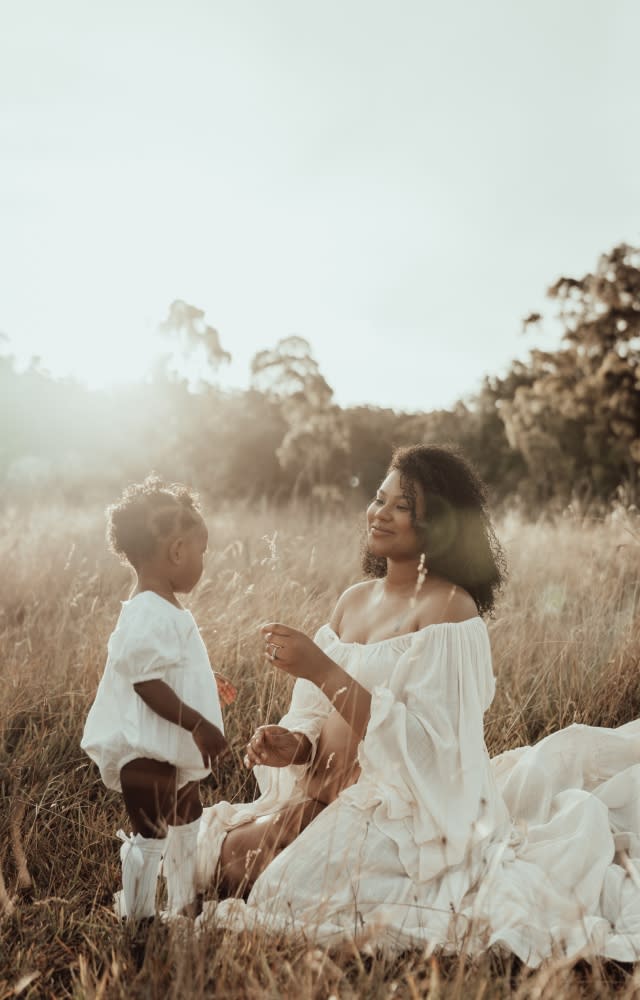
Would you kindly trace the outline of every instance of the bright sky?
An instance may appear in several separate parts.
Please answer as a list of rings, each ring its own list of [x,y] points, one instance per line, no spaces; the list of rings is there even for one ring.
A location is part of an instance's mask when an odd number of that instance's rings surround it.
[[[522,316],[544,306],[544,290],[559,274],[581,275],[618,241],[640,244],[640,132],[636,123],[640,96],[640,4],[635,0],[484,0],[476,5],[466,0],[267,0],[111,0],[103,5],[74,0],[0,0],[0,328],[21,360],[37,353],[54,373],[72,372],[95,385],[142,375],[161,342],[155,329],[176,297],[202,308],[235,359],[223,382],[244,386],[251,355],[291,333],[306,336],[340,404],[363,402],[417,410],[446,405],[478,388],[482,374],[498,372],[531,346],[555,343],[553,333],[520,336]]]

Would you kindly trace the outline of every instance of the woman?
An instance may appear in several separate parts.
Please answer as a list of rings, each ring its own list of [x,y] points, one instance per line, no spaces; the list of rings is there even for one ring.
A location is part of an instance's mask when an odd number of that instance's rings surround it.
[[[640,952],[640,881],[635,881],[634,857],[640,865],[640,728],[634,723],[614,731],[572,726],[530,748],[512,751],[490,762],[483,739],[483,715],[494,695],[494,682],[487,631],[480,615],[491,611],[502,577],[502,555],[489,521],[483,486],[465,460],[449,449],[419,446],[395,451],[388,473],[368,511],[365,567],[370,579],[347,590],[313,642],[295,629],[276,623],[263,628],[267,659],[297,678],[290,710],[278,727],[261,727],[247,746],[247,764],[254,767],[263,795],[249,806],[221,803],[204,813],[199,844],[200,878],[237,897],[207,907],[225,925],[300,931],[328,944],[349,936],[376,946],[400,948],[416,944],[473,951],[500,944],[533,966],[558,949],[572,955],[595,952],[622,960],[635,960]]]

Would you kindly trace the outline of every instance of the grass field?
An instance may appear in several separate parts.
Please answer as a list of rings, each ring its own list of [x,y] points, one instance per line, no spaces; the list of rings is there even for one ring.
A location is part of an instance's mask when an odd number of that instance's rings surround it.
[[[46,509],[5,511],[0,537],[3,572],[0,581],[0,714],[3,728],[0,905],[0,1000],[10,997],[140,998],[169,997],[418,997],[465,998],[640,997],[640,970],[581,965],[575,970],[559,959],[532,973],[494,954],[471,963],[455,959],[426,959],[419,951],[396,958],[364,958],[348,946],[328,953],[300,942],[210,932],[199,937],[178,927],[153,926],[144,951],[110,911],[111,894],[119,885],[117,828],[126,823],[120,797],[103,789],[95,768],[78,749],[83,722],[104,664],[106,641],[129,588],[128,572],[105,550],[103,513]],[[499,689],[485,722],[490,754],[538,739],[573,721],[613,726],[640,715],[640,530],[631,515],[619,511],[602,520],[573,516],[531,524],[506,515],[497,528],[509,558],[510,577],[490,629]],[[249,510],[235,505],[209,515],[210,551],[204,579],[188,602],[202,628],[214,666],[238,684],[238,698],[225,714],[232,753],[203,788],[207,802],[253,796],[253,780],[241,766],[244,743],[256,724],[277,719],[287,705],[289,683],[263,666],[257,625],[276,618],[311,632],[326,619],[340,591],[358,578],[361,521],[357,515],[313,515],[301,510]]]

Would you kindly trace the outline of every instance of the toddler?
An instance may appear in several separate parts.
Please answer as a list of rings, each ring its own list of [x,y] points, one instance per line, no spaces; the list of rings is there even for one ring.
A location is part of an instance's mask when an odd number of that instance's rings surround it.
[[[181,484],[166,485],[154,476],[126,489],[119,502],[109,507],[107,536],[112,550],[131,566],[136,580],[129,600],[124,602],[117,624],[109,640],[106,666],[85,725],[81,746],[98,766],[105,786],[122,792],[133,832],[128,836],[121,832],[122,891],[116,895],[116,912],[132,920],[140,920],[155,915],[157,878],[162,857],[170,913],[182,913],[195,899],[196,840],[202,811],[198,782],[208,774],[213,760],[226,747],[216,684],[206,649],[191,612],[183,608],[176,595],[192,592],[202,574],[208,536],[195,494]]]

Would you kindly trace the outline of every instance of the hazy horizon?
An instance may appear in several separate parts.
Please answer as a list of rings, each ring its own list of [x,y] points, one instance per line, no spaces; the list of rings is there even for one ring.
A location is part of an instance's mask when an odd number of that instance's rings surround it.
[[[592,0],[518,6],[494,0],[477,7],[410,0],[392,8],[379,1],[310,6],[279,0],[265,7],[256,0],[234,7],[217,2],[113,4],[102,11],[68,0],[53,7],[39,0],[6,14],[0,46],[0,131],[2,228],[0,235],[0,327],[21,362],[37,354],[54,375],[69,373],[96,386],[141,376],[152,360],[158,325],[176,297],[205,310],[234,363],[219,374],[222,385],[246,385],[250,357],[291,333],[306,337],[340,405],[363,403],[413,411],[438,408],[475,392],[484,374],[498,374],[533,346],[554,347],[559,339],[553,327],[521,337],[522,318],[535,309],[550,314],[544,291],[561,274],[581,276],[618,242],[640,243],[640,191],[636,179],[640,137],[634,127],[640,76],[635,50],[640,31],[640,7],[628,0],[607,8]]]

